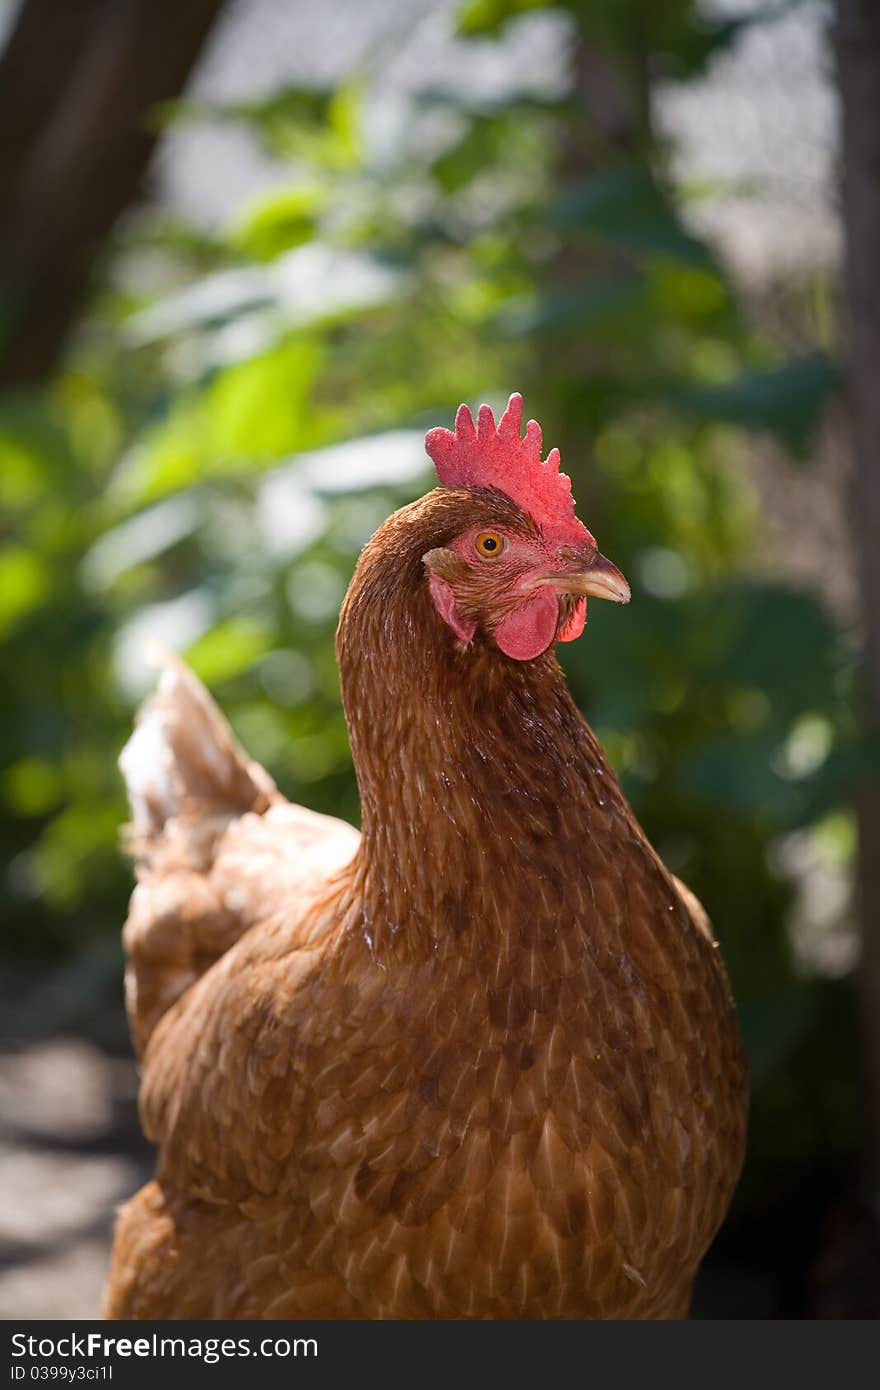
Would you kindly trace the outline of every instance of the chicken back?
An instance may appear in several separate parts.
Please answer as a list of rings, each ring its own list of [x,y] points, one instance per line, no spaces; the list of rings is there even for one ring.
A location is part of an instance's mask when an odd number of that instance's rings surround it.
[[[642,833],[594,736],[571,700],[552,648],[582,629],[588,595],[626,599],[626,584],[575,516],[557,455],[542,463],[537,425],[520,438],[518,396],[497,428],[485,412],[427,440],[444,486],[389,518],[362,553],[339,620],[338,662],[362,804],[362,831],[289,804],[239,747],[207,693],[172,657],[121,760],[131,794],[138,880],[126,929],[128,1014],[143,1066],[143,1128],[159,1147],[156,1176],[120,1213],[105,1303],[109,1318],[670,1318],[686,1316],[696,1268],[725,1213],[742,1163],[748,1089],[729,985],[705,915],[694,897],[667,872]]]

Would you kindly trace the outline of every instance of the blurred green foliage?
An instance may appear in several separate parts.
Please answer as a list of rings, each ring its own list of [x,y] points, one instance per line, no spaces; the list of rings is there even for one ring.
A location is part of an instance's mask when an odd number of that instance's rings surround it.
[[[796,454],[807,455],[837,372],[811,342],[794,357],[744,315],[716,254],[689,226],[686,202],[646,121],[650,70],[692,75],[739,29],[700,22],[689,0],[662,5],[570,3],[575,44],[601,44],[634,94],[632,131],[624,153],[592,126],[576,92],[544,102],[515,92],[490,104],[441,90],[408,97],[380,137],[369,131],[375,72],[332,91],[281,90],[269,100],[220,108],[181,103],[163,121],[232,121],[289,168],[278,189],[210,235],[146,208],[121,232],[67,365],[41,394],[1,403],[0,484],[6,521],[0,560],[0,632],[4,641],[1,734],[6,952],[50,955],[119,931],[131,875],[116,846],[125,806],[114,761],[151,678],[142,645],[148,633],[180,647],[230,716],[240,738],[294,800],[356,820],[358,811],[332,649],[336,612],[361,544],[390,511],[431,484],[420,438],[427,425],[450,421],[459,400],[500,404],[515,387],[561,450],[585,519],[634,585],[627,612],[593,606],[585,638],[562,652],[576,696],[596,728],[658,850],[707,904],[729,961],[755,1073],[752,1180],[848,1152],[856,1125],[854,1083],[847,1075],[847,986],[795,961],[787,928],[800,891],[792,845],[843,871],[853,851],[848,804],[874,753],[859,746],[851,702],[856,652],[815,596],[760,578],[761,518],[740,466],[746,432],[767,432]],[[461,13],[462,33],[496,34],[532,3],[476,0]]]

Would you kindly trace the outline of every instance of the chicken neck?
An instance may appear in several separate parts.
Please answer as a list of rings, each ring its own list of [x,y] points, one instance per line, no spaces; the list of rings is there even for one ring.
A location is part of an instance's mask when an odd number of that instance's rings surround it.
[[[513,662],[479,634],[466,650],[456,641],[431,604],[420,559],[426,540],[406,532],[399,540],[389,522],[364,552],[342,611],[338,639],[341,682],[362,806],[362,840],[355,865],[363,893],[365,927],[373,950],[438,948],[438,937],[488,937],[507,930],[529,905],[545,904],[546,916],[557,918],[574,896],[583,901],[601,861],[640,835],[598,743],[572,701],[562,672],[552,652],[531,662]]]

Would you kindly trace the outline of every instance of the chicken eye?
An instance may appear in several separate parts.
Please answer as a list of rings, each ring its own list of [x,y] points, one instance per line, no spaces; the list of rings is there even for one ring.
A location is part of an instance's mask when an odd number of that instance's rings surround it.
[[[505,547],[505,540],[500,534],[492,531],[486,531],[479,534],[475,540],[475,548],[482,557],[492,559],[500,555]]]

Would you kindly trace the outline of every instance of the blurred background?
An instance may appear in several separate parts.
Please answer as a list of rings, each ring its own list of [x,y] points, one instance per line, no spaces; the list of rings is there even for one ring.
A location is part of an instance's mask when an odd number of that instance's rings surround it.
[[[868,1198],[878,1183],[864,1123],[876,1109],[880,1035],[857,999],[879,989],[869,892],[857,895],[858,814],[878,825],[878,746],[860,696],[865,612],[857,558],[865,538],[844,382],[846,324],[840,104],[847,63],[834,64],[834,12],[819,0],[348,0],[20,0],[0,0],[0,760],[3,918],[0,930],[0,1315],[86,1317],[98,1312],[113,1210],[151,1171],[136,1117],[136,1079],[122,1007],[120,931],[132,876],[118,845],[126,808],[115,760],[153,676],[143,650],[149,635],[182,652],[218,698],[244,744],[294,800],[356,821],[359,812],[332,651],[336,614],[360,546],[389,512],[432,485],[422,435],[465,401],[501,405],[518,388],[572,475],[580,514],[633,584],[627,612],[594,607],[585,639],[561,651],[573,688],[659,853],[707,905],[731,971],[754,1078],[749,1157],[734,1207],[701,1275],[694,1315],[727,1318],[868,1316],[880,1311],[879,1244]]]

